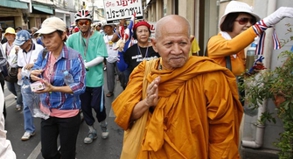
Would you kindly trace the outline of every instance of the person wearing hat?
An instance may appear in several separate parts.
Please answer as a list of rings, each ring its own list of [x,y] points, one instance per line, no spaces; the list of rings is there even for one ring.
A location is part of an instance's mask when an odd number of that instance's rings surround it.
[[[18,84],[22,84],[23,78],[28,78],[29,72],[34,65],[39,53],[43,50],[42,46],[34,42],[33,41],[30,33],[26,30],[19,30],[21,31],[17,32],[15,42],[14,40],[14,45],[18,46],[19,48],[17,61],[18,69]],[[24,129],[25,131],[21,139],[23,141],[29,140],[31,137],[35,135],[35,127],[33,118],[32,113],[29,108],[30,104],[29,102],[28,104],[24,98],[23,103],[23,109],[24,125]]]
[[[5,54],[11,68],[17,69],[17,65],[18,53],[19,47],[14,44],[15,38],[16,38],[16,34],[15,30],[11,27],[8,27],[5,31],[4,36],[7,40],[7,42],[2,45],[4,53]],[[10,81],[6,80],[6,84],[8,89],[16,98],[16,110],[19,111],[22,109],[23,102],[22,99],[21,91],[20,87],[17,83],[17,78],[16,80]]]
[[[118,51],[114,49],[115,44],[112,40],[114,33],[114,24],[112,23],[108,23],[102,26],[105,34],[104,36],[104,40],[107,47],[107,50],[108,56],[106,59],[107,77],[107,84],[108,92],[106,95],[106,97],[110,97],[114,95],[115,81],[115,72],[119,71],[118,70],[116,64],[116,63],[118,59]],[[118,73],[119,75],[119,72]]]
[[[258,72],[264,67],[255,67],[250,71],[246,73],[246,58],[245,54],[244,49],[248,46],[254,41],[257,36],[261,37],[265,34],[265,30],[273,26],[286,17],[293,17],[293,8],[287,7],[281,7],[276,11],[267,17],[262,20],[260,18],[257,14],[254,13],[252,7],[245,3],[236,1],[232,1],[227,4],[224,14],[221,18],[219,24],[220,29],[220,33],[210,38],[207,45],[207,51],[208,57],[212,58],[216,62],[222,66],[229,68],[237,78],[239,84],[243,83],[243,79],[238,77],[245,73],[246,75],[250,75]],[[242,100],[245,95],[245,91],[239,91]],[[262,61],[258,61],[256,65],[263,65]],[[258,44],[264,46],[261,40]],[[244,100],[240,101],[244,107]]]
[[[41,36],[46,49],[39,54],[30,74],[30,79],[34,81],[38,81],[44,84],[44,89],[35,92],[40,95],[40,100],[41,101],[40,109],[44,111],[49,109],[49,119],[42,119],[41,124],[41,151],[43,158],[51,158],[58,159],[62,158],[67,159],[74,159],[76,152],[76,143],[81,121],[80,114],[81,102],[79,97],[85,90],[85,69],[82,57],[78,52],[66,46],[65,43],[67,37],[66,28],[66,23],[58,17],[50,17],[43,21],[41,28],[36,32]],[[73,81],[66,81],[64,77],[70,75]],[[58,148],[60,142],[61,149],[59,152]]]
[[[71,47],[80,53],[84,61],[85,65],[87,69],[86,76],[86,92],[80,95],[82,112],[84,116],[84,119],[89,129],[88,135],[84,139],[84,144],[89,144],[93,142],[98,136],[97,131],[94,126],[95,120],[92,110],[93,108],[96,113],[96,117],[101,131],[101,137],[104,139],[108,138],[109,133],[108,130],[106,118],[107,117],[105,103],[105,97],[103,89],[104,81],[103,64],[104,58],[108,57],[106,45],[103,38],[103,35],[100,33],[91,29],[92,17],[91,13],[87,9],[83,9],[78,11],[75,15],[75,22],[79,28],[79,32],[71,35],[66,42],[67,46]]]
[[[239,76],[245,72],[245,56],[244,49],[248,46],[254,41],[257,36],[262,36],[266,29],[273,26],[286,17],[293,18],[293,8],[289,7],[281,7],[276,11],[262,20],[260,18],[257,14],[254,13],[252,7],[245,3],[236,1],[232,1],[228,3],[225,9],[224,15],[220,18],[219,25],[220,29],[220,33],[210,38],[207,45],[207,52],[208,56],[214,60],[222,66],[226,67],[226,61],[225,57],[230,56],[232,72],[233,72],[235,76]]]
[[[150,28],[150,24],[145,21],[139,21],[134,25],[133,30],[133,38],[138,41],[136,42],[138,43],[134,44],[126,50],[120,58],[119,63],[120,71],[124,71],[123,68],[127,68],[127,72],[124,72],[126,77],[125,82],[127,85],[129,76],[135,67],[141,62],[145,60],[149,60],[160,57],[160,55],[156,52],[154,50],[149,40],[149,38],[151,34]],[[124,65],[128,67],[120,67]],[[123,58],[123,60],[120,59]]]

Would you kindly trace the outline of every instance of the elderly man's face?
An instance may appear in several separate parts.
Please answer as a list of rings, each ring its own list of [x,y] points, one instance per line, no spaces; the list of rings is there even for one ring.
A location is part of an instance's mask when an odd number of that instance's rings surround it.
[[[162,58],[163,68],[166,69],[174,69],[182,67],[185,64],[189,57],[190,43],[190,38],[188,34],[188,27],[183,27],[185,26],[179,23],[181,22],[174,22],[174,24],[163,24],[163,25],[160,29],[160,36],[155,39],[152,40],[153,47],[155,51],[159,53]]]

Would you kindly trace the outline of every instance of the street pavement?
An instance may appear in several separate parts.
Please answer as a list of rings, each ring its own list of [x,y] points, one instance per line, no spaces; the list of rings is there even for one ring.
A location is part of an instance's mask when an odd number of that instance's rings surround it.
[[[83,140],[86,136],[88,132],[88,128],[85,122],[81,123],[80,130],[78,136],[76,148],[76,159],[119,159],[120,154],[122,145],[123,135],[123,130],[114,123],[115,116],[111,108],[111,104],[113,100],[117,97],[122,90],[119,81],[117,81],[115,88],[114,96],[110,97],[104,97],[106,98],[105,102],[106,106],[108,127],[109,133],[109,138],[104,140],[100,135],[101,131],[98,123],[96,121],[94,125],[97,130],[98,130],[99,136],[93,143],[89,144],[84,144]],[[21,111],[16,111],[15,107],[16,105],[16,101],[13,94],[9,92],[9,91],[5,85],[5,100],[7,111],[7,117],[5,125],[7,132],[7,138],[11,141],[14,152],[16,153],[17,159],[42,159],[41,153],[40,132],[40,118],[34,118],[34,121],[36,129],[36,135],[27,141],[21,141],[21,137],[24,132],[23,115]],[[106,82],[108,80],[105,80],[104,91],[105,89],[105,94],[108,92]]]

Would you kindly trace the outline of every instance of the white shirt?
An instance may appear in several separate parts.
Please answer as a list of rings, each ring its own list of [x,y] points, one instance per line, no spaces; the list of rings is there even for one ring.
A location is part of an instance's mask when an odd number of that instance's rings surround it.
[[[22,67],[22,73],[21,71],[22,76],[29,76],[29,70],[24,69],[24,67],[28,64],[36,63],[34,62],[37,60],[39,53],[43,50],[43,46],[35,43],[34,42],[35,48],[34,50],[31,50],[27,53],[23,52],[22,48],[21,50],[20,48],[18,52],[18,56],[17,65],[20,67]]]
[[[118,59],[118,50],[114,50],[115,42],[114,44],[111,40],[113,36],[114,35],[106,35],[105,34],[104,39],[107,49],[108,57],[106,58],[109,63],[113,63],[117,61]]]
[[[14,45],[10,46],[7,45],[9,45],[7,41],[6,44],[5,42],[2,46],[4,52],[3,55],[4,53],[6,57],[8,62],[9,62],[9,64],[12,68],[16,68],[17,66],[17,59],[16,48],[19,47]],[[11,49],[9,53],[9,55],[7,52],[9,47],[11,47]]]
[[[12,148],[11,142],[10,141],[6,139],[6,135],[7,131],[5,129],[5,122],[3,114],[4,98],[4,94],[2,90],[2,86],[0,84],[0,158],[7,159],[16,159],[16,156]]]

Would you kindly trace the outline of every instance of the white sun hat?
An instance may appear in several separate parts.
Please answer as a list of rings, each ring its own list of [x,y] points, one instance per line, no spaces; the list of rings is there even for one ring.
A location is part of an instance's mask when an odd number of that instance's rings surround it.
[[[223,22],[228,14],[231,13],[236,13],[240,12],[247,13],[255,17],[257,22],[258,20],[259,22],[260,18],[257,14],[253,12],[253,8],[247,4],[243,2],[236,1],[232,1],[228,3],[225,10],[224,15],[220,18],[219,25],[220,26]]]

